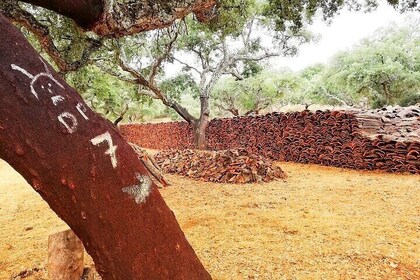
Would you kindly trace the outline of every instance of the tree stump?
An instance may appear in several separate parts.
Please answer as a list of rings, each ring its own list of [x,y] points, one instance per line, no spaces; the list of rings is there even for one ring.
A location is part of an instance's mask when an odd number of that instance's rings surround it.
[[[82,243],[72,230],[67,230],[49,236],[48,243],[48,279],[53,280],[79,280],[83,274],[84,264],[84,248]]]

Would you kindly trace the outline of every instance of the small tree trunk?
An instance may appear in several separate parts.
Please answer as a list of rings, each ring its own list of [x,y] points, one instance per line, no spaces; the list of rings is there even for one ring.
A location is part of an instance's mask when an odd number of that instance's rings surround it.
[[[82,241],[88,253],[92,256],[97,270],[104,280],[167,279],[211,279],[188,243],[173,214],[165,203],[156,186],[152,182],[144,165],[139,161],[135,152],[119,133],[113,124],[88,108],[82,98],[46,63],[26,40],[18,29],[14,27],[0,14],[0,23],[2,34],[0,44],[0,156],[19,172],[46,201],[52,210],[69,225],[74,232]]]
[[[384,82],[383,84],[382,82],[382,86],[385,94],[386,103],[388,103],[385,105],[390,105],[390,98],[391,94],[388,87],[388,83]]]
[[[204,150],[207,148],[206,141],[206,136],[205,131],[208,124],[208,120],[207,122],[204,122],[200,119],[198,123],[194,128],[194,136],[195,144],[196,148],[200,150]]]
[[[231,108],[227,110],[231,113],[232,113],[233,116],[239,116],[239,110],[235,108]]]
[[[202,95],[200,97],[201,111],[199,120],[195,123],[193,127],[194,129],[194,135],[196,148],[200,150],[204,150],[207,148],[206,141],[206,129],[208,125],[209,121],[210,110],[209,105],[209,99],[208,95]]]
[[[82,243],[72,230],[69,230],[61,232],[49,236],[48,243],[48,279],[53,280],[79,280],[83,274],[84,264],[84,248]]]

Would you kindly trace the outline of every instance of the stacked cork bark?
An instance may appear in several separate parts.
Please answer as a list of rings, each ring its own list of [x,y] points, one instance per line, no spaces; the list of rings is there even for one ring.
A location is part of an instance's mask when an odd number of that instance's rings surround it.
[[[248,152],[258,154],[274,160],[291,161],[303,163],[311,163],[348,168],[373,170],[378,169],[393,172],[408,172],[420,174],[420,107],[407,108],[388,108],[378,111],[352,112],[334,111],[320,111],[312,112],[308,111],[288,113],[273,113],[262,116],[219,119],[212,120],[207,130],[208,149],[215,150],[245,148]],[[150,125],[130,125],[122,127],[123,132],[129,140],[134,142],[143,147],[159,149],[179,148],[177,149],[193,148],[193,137],[191,131],[185,122]]]
[[[155,155],[156,162],[161,167],[164,172],[178,174],[198,180],[210,182],[227,183],[233,183],[237,184],[250,183],[269,182],[278,179],[285,179],[286,175],[279,166],[277,166],[270,160],[256,154],[251,154],[247,151],[243,149],[236,149],[212,151],[204,151],[187,149],[183,150],[164,150]]]
[[[142,124],[136,124],[124,125],[120,127],[121,132],[127,140],[141,147],[146,148],[163,150],[164,149],[188,149],[186,148],[194,149],[192,131],[187,122],[168,122],[166,123],[148,124],[150,123]]]

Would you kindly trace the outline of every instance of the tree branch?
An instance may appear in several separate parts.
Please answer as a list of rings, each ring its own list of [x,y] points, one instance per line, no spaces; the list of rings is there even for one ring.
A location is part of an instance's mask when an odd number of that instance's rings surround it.
[[[148,79],[150,83],[154,83],[155,78],[159,69],[160,68],[163,61],[168,58],[169,55],[173,48],[173,46],[179,35],[180,29],[181,24],[177,24],[179,25],[176,25],[175,34],[174,32],[173,36],[167,44],[165,48],[164,53],[156,59],[152,66],[152,69]],[[171,31],[169,30],[168,29],[169,37]]]
[[[115,54],[117,61],[118,66],[124,71],[132,75],[135,79],[136,83],[143,86],[147,88],[156,95],[156,99],[160,99],[163,104],[173,109],[185,120],[191,125],[196,123],[197,119],[189,113],[187,109],[182,106],[174,100],[168,98],[155,84],[150,82],[138,71],[132,68],[125,64],[121,57],[120,50],[117,46]]]
[[[0,6],[6,17],[13,22],[18,24],[24,27],[35,35],[43,50],[48,54],[58,67],[61,74],[79,70],[81,68],[87,64],[92,53],[98,50],[102,45],[102,40],[98,40],[90,38],[86,39],[90,42],[84,50],[80,58],[76,61],[71,62],[64,58],[54,43],[50,34],[49,28],[46,26],[41,24],[33,15],[19,7],[18,2],[7,1]]]
[[[197,74],[201,75],[202,72],[200,71],[196,68],[190,65],[189,64],[178,59],[173,56],[172,55],[172,59],[185,66],[190,69],[194,70]]]
[[[214,7],[217,0],[177,0],[167,1],[161,0],[157,1],[147,0],[140,1],[136,0],[115,1],[113,0],[75,0],[71,1],[53,0],[22,0],[25,2],[46,8],[56,12],[74,20],[78,25],[86,30],[90,30],[102,36],[120,37],[150,30],[166,27],[173,23],[176,19],[183,18],[190,13],[196,13],[199,20],[206,21],[213,17],[215,12]]]

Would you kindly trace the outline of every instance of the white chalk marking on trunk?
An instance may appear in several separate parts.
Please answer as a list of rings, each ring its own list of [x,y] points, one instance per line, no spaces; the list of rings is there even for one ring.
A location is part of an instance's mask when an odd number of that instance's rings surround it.
[[[78,103],[76,106],[77,109],[82,116],[85,120],[89,120],[89,119],[85,113],[86,111],[87,113],[87,110],[85,106],[81,103]]]
[[[112,138],[109,132],[107,132],[92,139],[91,138],[91,143],[96,146],[103,142],[107,142],[109,146],[109,149],[104,153],[111,157],[111,162],[114,169],[117,167],[117,161],[116,152],[117,146],[115,146],[114,147]]]
[[[14,64],[10,64],[12,69],[20,72],[26,76],[30,79],[31,79],[30,87],[31,89],[31,93],[38,99],[39,99],[39,95],[37,91],[35,90],[34,86],[38,79],[42,77],[46,77],[48,78],[57,85],[63,89],[64,89],[64,86],[58,81],[53,77],[44,61],[40,58],[40,59],[44,66],[45,70],[46,71],[35,75],[35,76],[31,74],[26,70],[21,67]],[[52,88],[52,83],[48,83],[48,92],[52,94],[51,86]],[[45,88],[44,84],[40,87],[45,90]]]
[[[35,77],[26,70],[22,68],[21,67],[14,64],[11,64],[11,67],[12,69],[20,72],[27,76],[29,79],[33,80],[34,78]]]
[[[149,177],[145,175],[141,175],[140,173],[136,173],[136,178],[138,179],[139,183],[139,184],[123,188],[122,191],[127,194],[134,198],[135,202],[138,204],[144,203],[150,194],[152,190],[151,185],[152,187],[152,182],[150,178]]]
[[[72,114],[67,112],[64,112],[58,116],[58,120],[66,127],[67,131],[71,134],[75,132],[77,128],[78,124],[76,117]],[[64,119],[65,118],[72,121],[71,125],[68,124]]]
[[[64,97],[60,95],[56,95],[56,96],[51,97],[51,99],[54,105],[57,106],[58,103],[64,101],[65,99]]]

